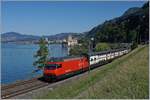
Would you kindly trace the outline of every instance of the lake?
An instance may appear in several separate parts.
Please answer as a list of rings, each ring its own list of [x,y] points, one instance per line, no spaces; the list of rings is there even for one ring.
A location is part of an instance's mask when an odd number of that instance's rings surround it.
[[[23,80],[28,79],[34,77],[38,75],[42,75],[42,71],[36,72],[37,73],[32,73],[33,70],[36,69],[34,65],[33,67],[33,61],[34,63],[35,59],[33,56],[39,48],[38,45],[30,44],[32,45],[12,44],[1,44],[1,82],[2,84],[6,84],[14,82],[18,80]],[[53,44],[49,45],[50,56],[53,57],[60,57],[67,56],[68,52],[67,48],[62,46],[61,44]]]

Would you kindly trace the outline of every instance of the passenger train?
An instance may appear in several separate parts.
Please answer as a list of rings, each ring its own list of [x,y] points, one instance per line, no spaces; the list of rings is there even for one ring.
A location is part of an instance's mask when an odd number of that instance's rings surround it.
[[[109,50],[111,51],[97,52],[91,53],[87,55],[84,55],[76,57],[70,57],[72,56],[68,57],[54,58],[49,59],[48,63],[47,64],[44,68],[43,75],[46,80],[58,80],[64,78],[69,75],[71,75],[83,72],[89,70],[89,69],[97,67],[103,64],[105,64],[113,60],[114,59],[119,57],[130,52],[130,49],[128,48],[122,48],[124,49]]]

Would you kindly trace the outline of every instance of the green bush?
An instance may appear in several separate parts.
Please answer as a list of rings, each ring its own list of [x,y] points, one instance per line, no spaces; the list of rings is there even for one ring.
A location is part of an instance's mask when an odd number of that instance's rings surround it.
[[[83,45],[79,46],[80,45],[76,45],[72,47],[71,47],[69,51],[69,55],[72,56],[80,55],[88,53],[88,48],[87,47]]]
[[[95,50],[97,51],[95,52],[103,51],[111,49],[110,45],[107,43],[98,43],[96,46]]]

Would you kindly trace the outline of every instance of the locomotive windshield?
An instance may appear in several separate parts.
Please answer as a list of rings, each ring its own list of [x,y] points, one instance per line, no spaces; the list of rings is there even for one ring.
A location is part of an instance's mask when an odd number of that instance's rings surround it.
[[[45,66],[46,69],[53,70],[57,68],[57,64],[49,64]]]
[[[46,69],[53,70],[61,67],[61,65],[55,64],[49,64],[45,66]]]

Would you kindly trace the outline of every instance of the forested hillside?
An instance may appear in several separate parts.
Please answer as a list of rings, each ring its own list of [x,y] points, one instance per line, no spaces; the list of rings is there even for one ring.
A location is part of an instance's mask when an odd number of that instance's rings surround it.
[[[95,27],[93,29],[86,33],[86,35],[88,38],[91,37],[95,37],[96,41],[96,43],[101,42],[112,42],[110,43],[119,42],[123,42],[130,43],[134,41],[138,41],[138,43],[144,42],[148,42],[149,34],[149,2],[147,2],[140,8],[136,7],[132,8],[130,8],[121,16],[117,18],[111,19],[113,20],[106,21],[102,24]]]

